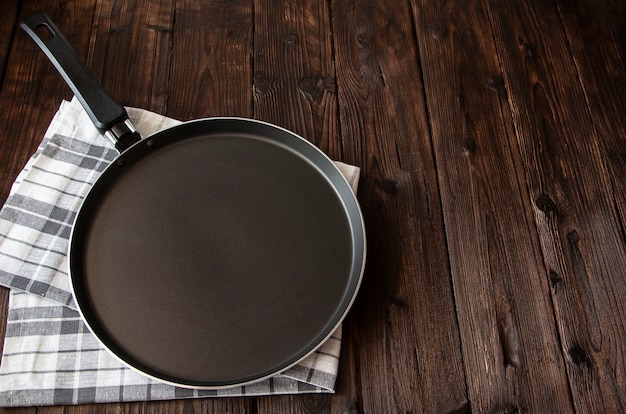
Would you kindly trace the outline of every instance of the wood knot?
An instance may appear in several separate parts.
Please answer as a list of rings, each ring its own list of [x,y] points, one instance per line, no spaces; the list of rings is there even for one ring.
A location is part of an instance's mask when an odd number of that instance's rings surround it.
[[[505,364],[518,368],[521,366],[521,343],[517,327],[515,323],[512,311],[509,303],[504,299],[498,300],[497,311],[497,323],[499,338],[501,343],[503,354]]]
[[[307,97],[316,102],[321,102],[325,92],[335,93],[336,89],[336,84],[334,76],[309,76],[301,79],[298,83],[298,89]]]
[[[532,44],[528,42],[524,39],[520,37],[518,41],[522,49],[525,53],[527,57],[531,58],[535,58],[537,55],[537,46]]]
[[[377,187],[387,194],[396,194],[398,185],[396,181],[385,179],[381,180],[383,181],[377,181],[376,184]]]
[[[563,283],[563,278],[555,271],[550,269],[549,274],[549,280],[552,287],[552,288],[556,288]]]
[[[359,49],[363,49],[367,48],[368,44],[368,40],[366,36],[362,34],[358,34],[355,36],[355,40],[359,48]]]
[[[517,414],[521,412],[519,407],[511,404],[506,406],[503,412],[506,414]]]
[[[590,356],[583,347],[579,345],[575,345],[570,348],[568,352],[573,362],[578,365],[583,364],[590,362]]]
[[[557,208],[556,204],[547,194],[542,194],[535,200],[535,204],[544,214],[549,215],[556,212]]]
[[[447,414],[471,414],[472,412],[471,405],[469,402],[465,402],[460,406],[455,408],[448,412]]]
[[[473,153],[477,150],[477,145],[475,139],[471,137],[469,137],[464,140],[463,145],[464,150],[468,153]]]
[[[317,90],[318,90],[316,78],[312,77],[305,77],[300,80],[298,84],[298,89],[307,95],[314,97],[317,95]]]
[[[404,308],[408,307],[408,303],[405,299],[398,297],[393,296],[390,300],[392,304],[400,308]]]
[[[500,91],[504,90],[505,84],[505,83],[504,79],[502,75],[495,75],[497,76],[493,76],[488,79],[488,86],[492,89],[497,90],[495,91]]]
[[[260,71],[256,71],[254,74],[254,88],[256,93],[264,95],[268,93],[269,89],[268,81],[269,79],[267,73]]]
[[[437,39],[437,40],[445,38],[447,35],[447,31],[446,27],[440,24],[436,23],[435,24],[431,24],[426,27],[426,32],[430,34],[432,38]]]
[[[290,33],[283,37],[283,42],[288,45],[293,45],[298,43],[299,38],[297,34],[294,33]]]
[[[173,29],[173,27],[171,26],[157,25],[150,25],[150,23],[147,27],[149,28],[147,29],[153,30],[157,32],[171,32]]]
[[[567,238],[569,242],[572,247],[576,247],[580,239],[580,237],[576,230],[572,230],[567,234]]]
[[[326,407],[328,403],[328,394],[303,394],[302,402],[306,412],[322,412],[322,407]]]

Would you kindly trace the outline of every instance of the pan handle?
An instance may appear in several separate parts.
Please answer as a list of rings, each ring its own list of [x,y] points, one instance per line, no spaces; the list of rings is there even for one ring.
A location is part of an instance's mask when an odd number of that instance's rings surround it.
[[[41,49],[52,63],[76,96],[98,130],[106,136],[115,146],[120,153],[142,138],[129,120],[126,110],[108,94],[80,59],[67,40],[45,13],[37,13],[24,20],[20,25]]]

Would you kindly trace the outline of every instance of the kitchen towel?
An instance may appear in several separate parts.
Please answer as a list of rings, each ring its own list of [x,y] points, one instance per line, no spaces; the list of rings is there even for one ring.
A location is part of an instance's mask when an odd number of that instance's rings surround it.
[[[44,136],[41,145],[18,176],[0,213],[0,285],[10,288],[7,328],[0,368],[0,406],[29,406],[121,402],[188,398],[334,392],[341,342],[341,327],[313,354],[293,367],[268,379],[248,385],[218,390],[192,390],[161,383],[126,367],[104,349],[83,323],[72,299],[66,256],[72,223],[84,197],[101,172],[117,155],[115,149],[94,127],[77,99],[73,98],[71,102],[63,101]],[[142,109],[127,108],[131,120],[143,137],[180,122]],[[358,167],[336,162],[355,192],[359,176]]]

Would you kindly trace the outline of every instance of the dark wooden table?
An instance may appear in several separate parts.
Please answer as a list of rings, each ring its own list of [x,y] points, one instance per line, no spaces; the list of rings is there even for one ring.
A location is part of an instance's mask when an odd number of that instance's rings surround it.
[[[118,101],[184,120],[221,115],[252,117],[272,122],[301,134],[335,159],[362,167],[359,194],[368,233],[368,263],[361,292],[346,322],[336,395],[285,396],[4,410],[23,413],[356,412],[379,413],[397,412],[610,413],[626,412],[626,3],[620,0],[342,1],[54,0],[30,1],[4,0],[0,4],[0,191],[4,201],[14,179],[36,148],[60,102],[72,95],[45,57],[18,27],[18,22],[35,11],[44,11],[54,19],[89,67]],[[6,314],[7,290],[1,290],[2,316]]]

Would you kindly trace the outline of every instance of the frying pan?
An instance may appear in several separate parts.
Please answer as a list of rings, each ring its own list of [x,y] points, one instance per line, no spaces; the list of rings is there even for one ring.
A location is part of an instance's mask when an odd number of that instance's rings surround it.
[[[57,68],[100,131],[115,144],[121,155],[102,173],[85,198],[76,217],[69,245],[69,269],[74,298],[84,321],[104,346],[125,364],[160,381],[188,388],[218,388],[242,385],[266,378],[289,368],[308,356],[332,335],[352,305],[361,282],[365,260],[365,233],[359,205],[345,178],[327,156],[303,138],[278,126],[246,118],[210,118],[186,122],[142,139],[131,124],[124,108],[105,92],[46,14],[34,14],[21,24]]]

